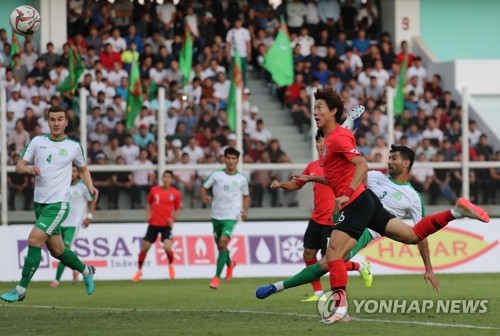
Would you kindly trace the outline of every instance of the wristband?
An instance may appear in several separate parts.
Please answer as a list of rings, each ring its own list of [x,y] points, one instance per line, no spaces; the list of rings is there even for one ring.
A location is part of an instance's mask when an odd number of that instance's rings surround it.
[[[353,188],[349,187],[344,191],[344,192],[342,196],[346,196],[350,198],[353,194],[356,191]]]
[[[88,213],[86,218],[90,220],[93,219],[93,214],[92,213]]]

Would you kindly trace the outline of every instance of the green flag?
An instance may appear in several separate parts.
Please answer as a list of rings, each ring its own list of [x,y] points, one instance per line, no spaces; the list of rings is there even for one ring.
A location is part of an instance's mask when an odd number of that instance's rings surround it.
[[[80,77],[84,71],[84,67],[79,54],[74,52],[72,44],[69,51],[69,73],[68,75],[59,86],[56,87],[56,91],[60,92],[69,91],[70,90],[73,94],[78,87],[78,82]]]
[[[394,116],[398,116],[399,115],[403,112],[404,108],[404,87],[406,80],[408,54],[406,54],[403,63],[401,67],[395,94],[394,101]]]
[[[188,24],[185,24],[185,40],[182,48],[180,54],[180,60],[179,64],[183,77],[183,86],[185,86],[189,81],[192,65],[193,44],[192,37]]]
[[[282,18],[282,22],[279,31],[273,44],[264,57],[263,67],[271,73],[273,81],[279,86],[287,86],[293,83],[294,79],[293,52],[291,47],[291,43],[285,23]]]
[[[228,99],[227,110],[227,114],[228,124],[232,131],[236,131],[236,119],[237,107],[236,107],[238,88],[241,89],[240,92],[241,93],[243,89],[243,81],[242,72],[241,59],[239,55],[238,49],[236,46],[235,50],[235,54],[232,60],[232,74],[230,92]]]
[[[13,56],[20,53],[19,46],[19,42],[16,34],[13,32],[12,42],[11,47],[11,51],[10,55],[11,57],[11,61],[10,66],[13,67],[14,65]]]
[[[126,107],[126,128],[131,129],[137,116],[138,116],[142,107],[143,102],[142,91],[142,87],[139,70],[138,64],[136,59],[133,59],[130,75],[129,87],[127,96]]]

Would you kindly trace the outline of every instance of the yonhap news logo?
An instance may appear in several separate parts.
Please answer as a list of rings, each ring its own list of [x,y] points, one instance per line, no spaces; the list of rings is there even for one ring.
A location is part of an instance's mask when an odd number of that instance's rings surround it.
[[[465,299],[429,300],[353,300],[351,307],[354,307],[354,312],[358,314],[360,313],[369,314],[426,314],[430,313],[441,314],[483,314],[488,312],[488,300],[469,300]]]

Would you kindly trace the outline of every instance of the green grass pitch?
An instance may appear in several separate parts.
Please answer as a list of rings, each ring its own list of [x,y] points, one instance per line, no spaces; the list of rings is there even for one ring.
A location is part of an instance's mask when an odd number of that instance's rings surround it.
[[[321,323],[315,303],[301,303],[300,300],[311,294],[311,286],[295,288],[263,300],[255,299],[254,292],[256,287],[280,279],[272,278],[236,278],[230,283],[221,282],[219,290],[208,289],[209,280],[186,280],[142,281],[138,283],[127,281],[97,281],[95,294],[87,297],[82,283],[75,286],[63,281],[58,289],[50,288],[47,282],[32,283],[28,289],[26,300],[20,303],[0,303],[0,335],[220,335],[349,335],[451,335],[500,335],[500,274],[462,274],[458,275],[437,275],[442,287],[440,293],[434,293],[429,284],[425,285],[422,275],[402,276],[376,276],[372,288],[366,289],[358,277],[351,277],[348,290],[349,300],[374,299],[422,300],[453,299],[488,299],[488,312],[484,314],[438,314],[434,313],[386,314],[355,313],[351,303],[351,322],[328,325]],[[0,293],[11,289],[14,283],[0,283]],[[329,280],[325,277],[323,283],[326,289]]]

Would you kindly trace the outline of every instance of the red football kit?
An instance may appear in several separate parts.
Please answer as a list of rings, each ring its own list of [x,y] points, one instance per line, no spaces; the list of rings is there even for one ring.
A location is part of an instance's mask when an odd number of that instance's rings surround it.
[[[333,226],[334,222],[331,220],[334,207],[335,194],[334,194],[332,189],[328,186],[320,183],[314,183],[313,187],[314,207],[311,219],[319,224]],[[305,175],[324,176],[323,168],[320,164],[320,160],[316,160],[308,164],[308,165],[301,174]],[[305,183],[295,180],[296,184],[302,187]]]
[[[153,186],[150,191],[147,199],[147,203],[151,205],[151,216],[149,223],[151,226],[164,227],[170,226],[168,221],[171,219],[175,219],[172,215],[173,215],[174,210],[180,209],[182,206],[182,198],[180,193],[175,187],[170,187],[165,191],[162,186]]]
[[[353,179],[355,167],[350,161],[356,156],[361,156],[356,147],[356,141],[351,131],[338,125],[325,139],[323,151],[321,154],[324,176],[336,196],[341,197],[350,185]],[[362,182],[349,199],[342,207],[345,207],[353,201],[366,189]]]

